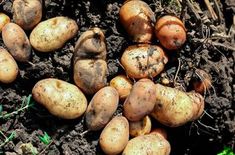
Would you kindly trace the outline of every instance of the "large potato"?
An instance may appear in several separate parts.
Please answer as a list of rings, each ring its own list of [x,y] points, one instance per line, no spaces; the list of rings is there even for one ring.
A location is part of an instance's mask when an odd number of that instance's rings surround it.
[[[41,104],[47,108],[50,113],[56,116],[66,119],[74,119],[79,117],[86,111],[87,105],[87,100],[83,93],[74,85],[64,81],[56,79],[50,78],[37,82],[32,91],[33,99],[34,97],[35,101]]]
[[[100,136],[99,142],[102,149],[106,154],[111,155],[115,155],[121,153],[124,149],[128,142],[129,138],[129,126],[128,122],[126,118],[122,116],[116,116],[109,122],[102,132]]]
[[[10,18],[5,14],[4,13],[0,13],[0,32],[1,32],[3,27],[8,23],[10,22]]]
[[[144,118],[139,121],[133,122],[129,122],[130,126],[130,135],[134,137],[141,136],[139,135],[144,135],[150,133],[151,129],[152,126],[150,117],[149,116],[145,116]]]
[[[0,47],[0,82],[6,83],[10,83],[14,81],[16,78],[18,74],[18,66],[14,59],[10,54],[11,53],[7,53],[9,52],[4,49],[5,48]]]
[[[30,42],[33,47],[37,50],[41,52],[50,52],[58,49],[62,47],[68,40],[72,38],[77,34],[78,28],[77,22],[73,20],[66,17],[55,17],[39,23],[33,30],[30,35]]]
[[[133,121],[138,121],[145,117],[147,115],[151,113],[154,107],[156,100],[156,96],[155,98],[156,92],[156,88],[155,90],[154,84],[151,80],[147,79],[142,79],[140,80],[134,84],[130,94],[124,103],[124,114],[127,118],[128,120]]]
[[[20,62],[25,62],[29,60],[31,53],[31,46],[27,36],[22,28],[16,24],[12,23],[9,23],[5,25],[2,30],[2,38],[4,43],[8,49],[11,54],[14,58],[15,59]]]
[[[110,87],[105,87],[101,89],[93,96],[93,97],[90,103],[89,104],[85,114],[86,123],[87,127],[91,130],[98,130],[102,128],[109,122],[112,117],[118,106],[119,98],[118,93],[114,88]]]
[[[133,45],[128,47],[124,52],[121,58],[121,63],[129,77],[136,78],[141,78],[154,77],[158,75],[164,68],[165,65],[168,61],[168,59],[164,53],[164,52],[159,46],[143,44],[141,45]]]

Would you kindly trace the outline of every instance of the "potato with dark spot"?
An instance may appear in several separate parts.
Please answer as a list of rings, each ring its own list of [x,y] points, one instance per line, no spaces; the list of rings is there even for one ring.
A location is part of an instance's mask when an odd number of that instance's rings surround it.
[[[151,123],[150,117],[149,116],[145,116],[144,118],[139,121],[133,122],[130,121],[129,123],[130,125],[130,134],[132,137],[136,137],[142,135],[144,135],[150,133],[152,124]]]
[[[3,27],[10,22],[10,18],[5,14],[4,13],[0,13],[0,32],[1,32]]]
[[[89,129],[94,131],[102,129],[111,119],[114,113],[117,109],[119,100],[118,92],[113,88],[108,86],[101,89],[95,94],[90,102],[86,111],[85,116],[86,124]]]

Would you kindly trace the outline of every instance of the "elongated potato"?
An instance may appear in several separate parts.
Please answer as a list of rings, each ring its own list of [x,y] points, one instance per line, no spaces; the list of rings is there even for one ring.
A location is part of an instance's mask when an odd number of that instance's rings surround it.
[[[23,29],[19,26],[13,23],[9,23],[5,25],[2,30],[2,38],[4,43],[13,57],[14,57],[14,59],[20,62],[25,62],[29,60],[31,53],[31,46],[27,36],[26,35]]]
[[[165,55],[163,50],[158,46],[152,45],[143,44],[141,45],[137,45],[129,46],[124,52],[121,58],[121,63],[129,77],[136,78],[141,78],[154,77],[158,75],[164,68],[165,64],[168,62],[168,58]]]
[[[115,155],[121,153],[124,149],[128,142],[129,138],[129,124],[126,118],[122,116],[116,116],[109,122],[102,132],[100,136],[99,142],[102,149],[105,153],[111,155]]]
[[[10,83],[14,81],[17,77],[18,73],[18,66],[14,59],[10,54],[9,52],[8,54],[8,51],[1,47],[0,48],[0,82],[5,83]]]
[[[10,19],[6,14],[2,13],[0,13],[0,32],[1,32],[3,27],[8,23],[10,23]]]
[[[65,119],[74,119],[79,117],[86,111],[87,105],[87,100],[84,94],[74,85],[64,81],[52,78],[47,78],[49,79],[44,79],[36,83],[32,91],[33,99],[34,97],[35,101],[41,104],[45,107],[46,107],[49,112],[54,115]]]
[[[60,16],[62,17],[55,17],[39,23],[33,30],[30,35],[30,42],[33,47],[37,50],[41,52],[51,52],[60,48],[70,39],[72,38],[77,34],[78,28],[77,22],[69,18]]]
[[[132,137],[136,137],[142,135],[144,135],[150,133],[152,124],[151,125],[151,121],[149,116],[145,116],[144,118],[139,121],[133,122],[129,122],[130,126],[130,134]]]

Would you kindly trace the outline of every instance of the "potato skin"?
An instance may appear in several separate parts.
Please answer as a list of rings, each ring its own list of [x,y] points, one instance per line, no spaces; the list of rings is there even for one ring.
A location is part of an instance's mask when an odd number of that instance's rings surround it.
[[[121,153],[127,144],[129,139],[129,124],[126,118],[122,116],[116,116],[109,122],[102,132],[100,136],[99,143],[102,149],[106,154],[110,154],[115,155]]]
[[[164,53],[164,52],[159,46],[143,44],[141,45],[137,45],[129,46],[124,52],[121,58],[121,63],[129,77],[134,78],[140,79],[141,78],[154,77],[158,75],[164,68],[165,65],[168,61],[168,59]]]
[[[2,13],[0,13],[0,32],[1,32],[3,27],[8,23],[10,23],[10,19],[6,14]]]
[[[30,35],[30,42],[33,47],[37,50],[41,52],[49,52],[54,51],[62,47],[68,40],[72,38],[76,35],[78,30],[78,26],[76,22],[73,20],[69,18],[60,16],[61,17],[55,17],[39,23],[33,30]]]
[[[12,82],[17,78],[18,72],[19,71],[18,66],[16,62],[12,56],[8,52],[8,51],[1,47],[0,48],[0,82],[5,83],[7,84]]]
[[[152,124],[151,123],[150,117],[149,116],[145,116],[144,118],[139,121],[133,122],[129,122],[130,126],[129,131],[130,131],[130,135],[133,137],[138,137],[136,136],[144,135],[150,133]]]
[[[87,100],[84,94],[74,85],[64,81],[52,78],[47,78],[49,79],[43,79],[36,83],[32,90],[32,95],[36,102],[40,103],[41,104],[52,114],[58,117],[65,119],[74,119],[79,117],[86,111],[87,105]]]
[[[22,28],[16,24],[12,23],[9,23],[5,25],[2,30],[2,38],[4,43],[13,57],[14,57],[14,59],[20,62],[25,62],[29,60],[31,53],[31,46],[27,36]]]
[[[117,109],[119,100],[118,93],[114,88],[108,86],[99,90],[93,97],[89,104],[85,114],[86,124],[89,129],[94,131],[102,129],[110,120]]]

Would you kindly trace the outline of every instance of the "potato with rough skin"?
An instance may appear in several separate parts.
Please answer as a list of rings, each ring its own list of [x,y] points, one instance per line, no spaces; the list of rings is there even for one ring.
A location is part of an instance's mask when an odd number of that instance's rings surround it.
[[[142,135],[144,135],[150,133],[151,129],[152,126],[151,121],[149,116],[145,116],[144,118],[139,121],[133,122],[129,122],[130,126],[130,134],[132,137],[136,137]]]
[[[113,88],[108,86],[101,89],[95,94],[90,102],[86,111],[85,116],[86,126],[87,126],[89,130],[93,130],[94,131],[102,129],[111,119],[114,113],[117,109],[119,101],[119,99],[118,92]]]
[[[10,23],[10,19],[6,14],[2,13],[0,13],[0,32],[1,32],[3,27],[7,24]]]
[[[21,27],[16,24],[12,23],[9,23],[5,25],[2,30],[2,38],[4,43],[8,49],[8,50],[14,58],[16,60],[20,62],[25,62],[29,60],[31,53],[31,46],[28,38],[24,31]]]
[[[41,104],[52,114],[58,117],[65,119],[74,119],[79,117],[86,111],[87,105],[87,100],[85,96],[79,88],[74,85],[64,81],[57,79],[51,78],[47,78],[49,79],[43,79],[36,83],[32,90],[32,95],[35,101]]]
[[[129,139],[129,124],[126,118],[122,116],[116,116],[109,122],[102,132],[100,136],[99,143],[102,149],[105,153],[105,154],[114,155],[121,153],[123,151],[127,144]]]
[[[78,31],[78,27],[77,22],[69,18],[61,16],[57,17],[55,17],[39,23],[33,30],[30,35],[30,42],[33,47],[38,51],[43,52],[51,52],[61,48],[68,40],[72,38],[76,35]]]
[[[10,54],[8,51],[1,47],[0,48],[0,82],[5,83],[7,84],[12,82],[17,78],[18,72],[19,71],[18,66],[14,59]]]

